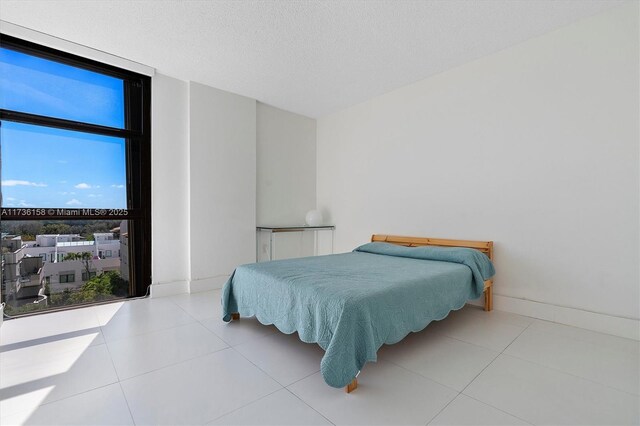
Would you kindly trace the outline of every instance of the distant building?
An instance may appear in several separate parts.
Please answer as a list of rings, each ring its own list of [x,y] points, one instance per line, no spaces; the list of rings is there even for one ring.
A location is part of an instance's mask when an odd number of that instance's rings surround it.
[[[127,222],[123,221],[123,232],[93,233],[93,240],[88,240],[77,234],[47,234],[37,235],[35,241],[23,241],[21,236],[2,234],[2,286],[1,293],[5,301],[12,300],[19,304],[43,299],[47,285],[50,295],[68,290],[76,290],[93,277],[109,271],[118,271],[125,280],[129,280]],[[89,253],[89,258],[85,260],[71,259],[69,255]],[[121,262],[121,253],[124,253],[124,262]]]
[[[81,260],[75,260],[53,263],[45,263],[40,270],[39,275],[39,280],[44,290],[48,285],[49,289],[49,294],[61,293],[65,290],[77,290],[90,279],[105,272],[112,271],[120,271],[120,259],[116,258],[108,259],[90,259],[85,261]]]
[[[28,254],[25,249],[27,245],[22,242],[21,236],[5,235],[2,236],[1,246],[2,248],[2,287],[1,292],[6,300],[17,300],[37,298],[41,285],[39,277],[43,264],[42,258]]]
[[[94,259],[120,258],[120,241],[114,238],[114,233],[93,233],[94,241],[89,241],[76,234],[45,234],[36,236],[36,241],[27,243],[26,253],[32,256],[38,256],[42,258],[44,262],[54,263],[63,261],[66,255],[70,253],[80,253],[87,252],[91,253]]]
[[[85,239],[77,234],[41,234],[36,236],[35,245],[43,247],[54,247],[57,243],[66,242],[75,242],[82,241]]]

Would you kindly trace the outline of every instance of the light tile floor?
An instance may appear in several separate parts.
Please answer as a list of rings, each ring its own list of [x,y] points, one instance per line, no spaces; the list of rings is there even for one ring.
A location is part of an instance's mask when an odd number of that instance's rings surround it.
[[[155,425],[233,425],[414,424],[418,425],[543,424],[640,424],[640,342],[497,311],[486,313],[470,305],[393,346],[381,347],[378,362],[366,365],[359,378],[360,388],[350,395],[325,385],[319,371],[323,350],[247,317],[225,325],[220,319],[219,291],[132,301],[6,321],[0,329],[0,424]]]

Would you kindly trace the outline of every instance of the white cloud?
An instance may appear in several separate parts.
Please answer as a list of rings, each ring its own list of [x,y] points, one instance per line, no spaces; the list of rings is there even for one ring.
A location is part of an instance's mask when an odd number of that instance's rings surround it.
[[[29,203],[25,200],[19,200],[19,202],[16,198],[10,197],[6,197],[4,200],[5,204],[6,202],[6,207],[33,207],[35,206]]]
[[[124,188],[124,185],[120,184],[112,184],[111,186],[112,188],[116,188],[120,189]]]
[[[77,205],[81,205],[82,203],[78,200],[74,198],[66,203],[66,205],[71,205],[69,206]]]
[[[74,186],[76,187],[74,188],[79,189],[90,189],[91,187],[92,186],[86,183],[80,183]]]
[[[100,188],[100,185],[96,185],[98,186],[95,186],[95,188]]]
[[[62,180],[58,182],[61,184],[65,184],[68,182],[66,180]]]
[[[89,194],[88,197],[92,198],[101,197],[102,197],[102,194]]]
[[[2,186],[8,186],[6,187],[17,186],[27,186],[42,187],[46,187],[47,185],[43,183],[38,183],[22,180],[3,180],[1,183]]]

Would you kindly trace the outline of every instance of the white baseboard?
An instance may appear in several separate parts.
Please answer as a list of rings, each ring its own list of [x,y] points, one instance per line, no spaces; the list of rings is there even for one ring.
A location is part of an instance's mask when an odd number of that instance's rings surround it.
[[[640,320],[617,317],[605,314],[591,312],[574,308],[560,306],[534,301],[515,298],[506,296],[498,295],[494,293],[494,309],[567,325],[635,340],[640,340]]]
[[[189,284],[189,293],[194,293],[213,290],[222,288],[222,287],[228,279],[230,275],[219,275],[217,276],[204,278],[195,280],[191,280]]]
[[[180,294],[189,293],[189,283],[185,280],[180,281],[176,281],[164,283],[155,283],[150,286],[150,297],[162,297]]]

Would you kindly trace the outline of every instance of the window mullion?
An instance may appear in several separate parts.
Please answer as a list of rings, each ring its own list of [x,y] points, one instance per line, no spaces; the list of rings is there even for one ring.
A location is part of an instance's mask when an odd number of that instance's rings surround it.
[[[62,129],[115,137],[130,138],[140,136],[141,133],[125,129],[120,129],[80,122],[32,114],[15,111],[0,109],[0,120],[12,121],[21,123]]]

